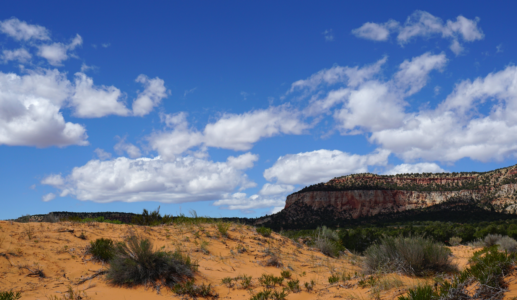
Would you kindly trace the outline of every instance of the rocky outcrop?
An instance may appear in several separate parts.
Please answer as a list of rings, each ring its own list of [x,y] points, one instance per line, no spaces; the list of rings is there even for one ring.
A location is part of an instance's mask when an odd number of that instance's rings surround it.
[[[327,221],[331,219],[338,220],[351,220],[386,215],[395,215],[399,213],[436,207],[443,209],[450,209],[455,206],[474,207],[499,213],[513,214],[517,213],[517,165],[511,167],[495,170],[490,172],[480,173],[404,174],[394,175],[356,174],[335,178],[325,183],[321,183],[310,186],[288,196],[283,210],[275,215],[259,220],[265,224],[270,223],[280,223],[285,225],[290,223]]]

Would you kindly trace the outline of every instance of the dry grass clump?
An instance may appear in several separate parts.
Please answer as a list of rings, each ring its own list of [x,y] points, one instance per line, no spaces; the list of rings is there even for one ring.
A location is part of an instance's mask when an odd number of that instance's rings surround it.
[[[132,235],[124,242],[118,243],[115,248],[114,256],[110,263],[110,267],[108,271],[107,277],[110,282],[117,285],[126,285],[153,284],[157,281],[162,281],[163,284],[172,288],[175,284],[183,282],[187,279],[193,278],[194,273],[197,269],[197,265],[191,261],[190,257],[182,255],[178,249],[175,253],[160,251],[154,251],[152,242],[148,239]]]
[[[5,291],[7,292],[0,292],[0,300],[16,300],[21,298],[21,292]]]
[[[339,239],[338,233],[324,226],[317,229],[317,233],[314,242],[316,247],[324,254],[331,257],[338,257],[338,250],[337,243]]]
[[[461,244],[462,238],[458,237],[451,237],[449,240],[449,244],[452,246],[457,246]]]
[[[384,237],[380,239],[380,242],[371,246],[365,251],[364,270],[366,274],[373,274],[379,272],[397,272],[409,275],[425,275],[431,272],[438,272],[454,270],[456,268],[452,264],[450,256],[450,250],[442,245],[424,237],[419,236],[415,237]]]

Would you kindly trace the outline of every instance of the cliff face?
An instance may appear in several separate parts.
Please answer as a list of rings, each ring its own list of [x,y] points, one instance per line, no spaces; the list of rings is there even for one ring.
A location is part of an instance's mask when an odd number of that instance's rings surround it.
[[[388,214],[393,214],[438,206],[443,207],[449,207],[466,204],[494,212],[515,214],[517,210],[517,165],[506,168],[484,173],[403,174],[395,175],[356,174],[335,178],[326,183],[322,183],[307,187],[287,197],[285,208],[278,215],[268,219],[264,219],[265,223],[274,219],[284,224],[306,220],[311,220],[315,222],[322,218],[347,219],[349,220]]]

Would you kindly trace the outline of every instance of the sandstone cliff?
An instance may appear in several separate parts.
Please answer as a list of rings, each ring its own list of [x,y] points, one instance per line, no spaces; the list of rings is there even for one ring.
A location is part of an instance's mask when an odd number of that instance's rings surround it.
[[[484,173],[462,173],[378,175],[374,174],[356,174],[335,178],[325,183],[321,183],[307,187],[287,197],[285,208],[278,214],[260,220],[263,224],[274,223],[287,224],[291,223],[328,221],[328,219],[349,220],[399,213],[438,206],[442,209],[460,205],[478,208],[498,213],[513,214],[517,213],[517,165]]]

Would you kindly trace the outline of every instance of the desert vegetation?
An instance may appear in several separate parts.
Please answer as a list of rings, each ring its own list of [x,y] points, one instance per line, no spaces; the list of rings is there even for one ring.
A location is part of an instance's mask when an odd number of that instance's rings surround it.
[[[164,296],[205,299],[228,297],[235,299],[305,299],[322,298],[367,299],[500,299],[512,292],[513,269],[517,258],[513,220],[473,223],[404,222],[331,228],[322,226],[313,230],[284,231],[279,233],[267,228],[202,217],[193,212],[188,217],[184,215],[165,218],[156,211],[143,213],[137,224],[124,224],[108,222],[102,219],[92,220],[63,220],[50,223],[21,223],[0,221],[0,299],[38,299],[43,295],[50,299],[106,299],[114,296],[130,298],[135,295],[149,299]]]

